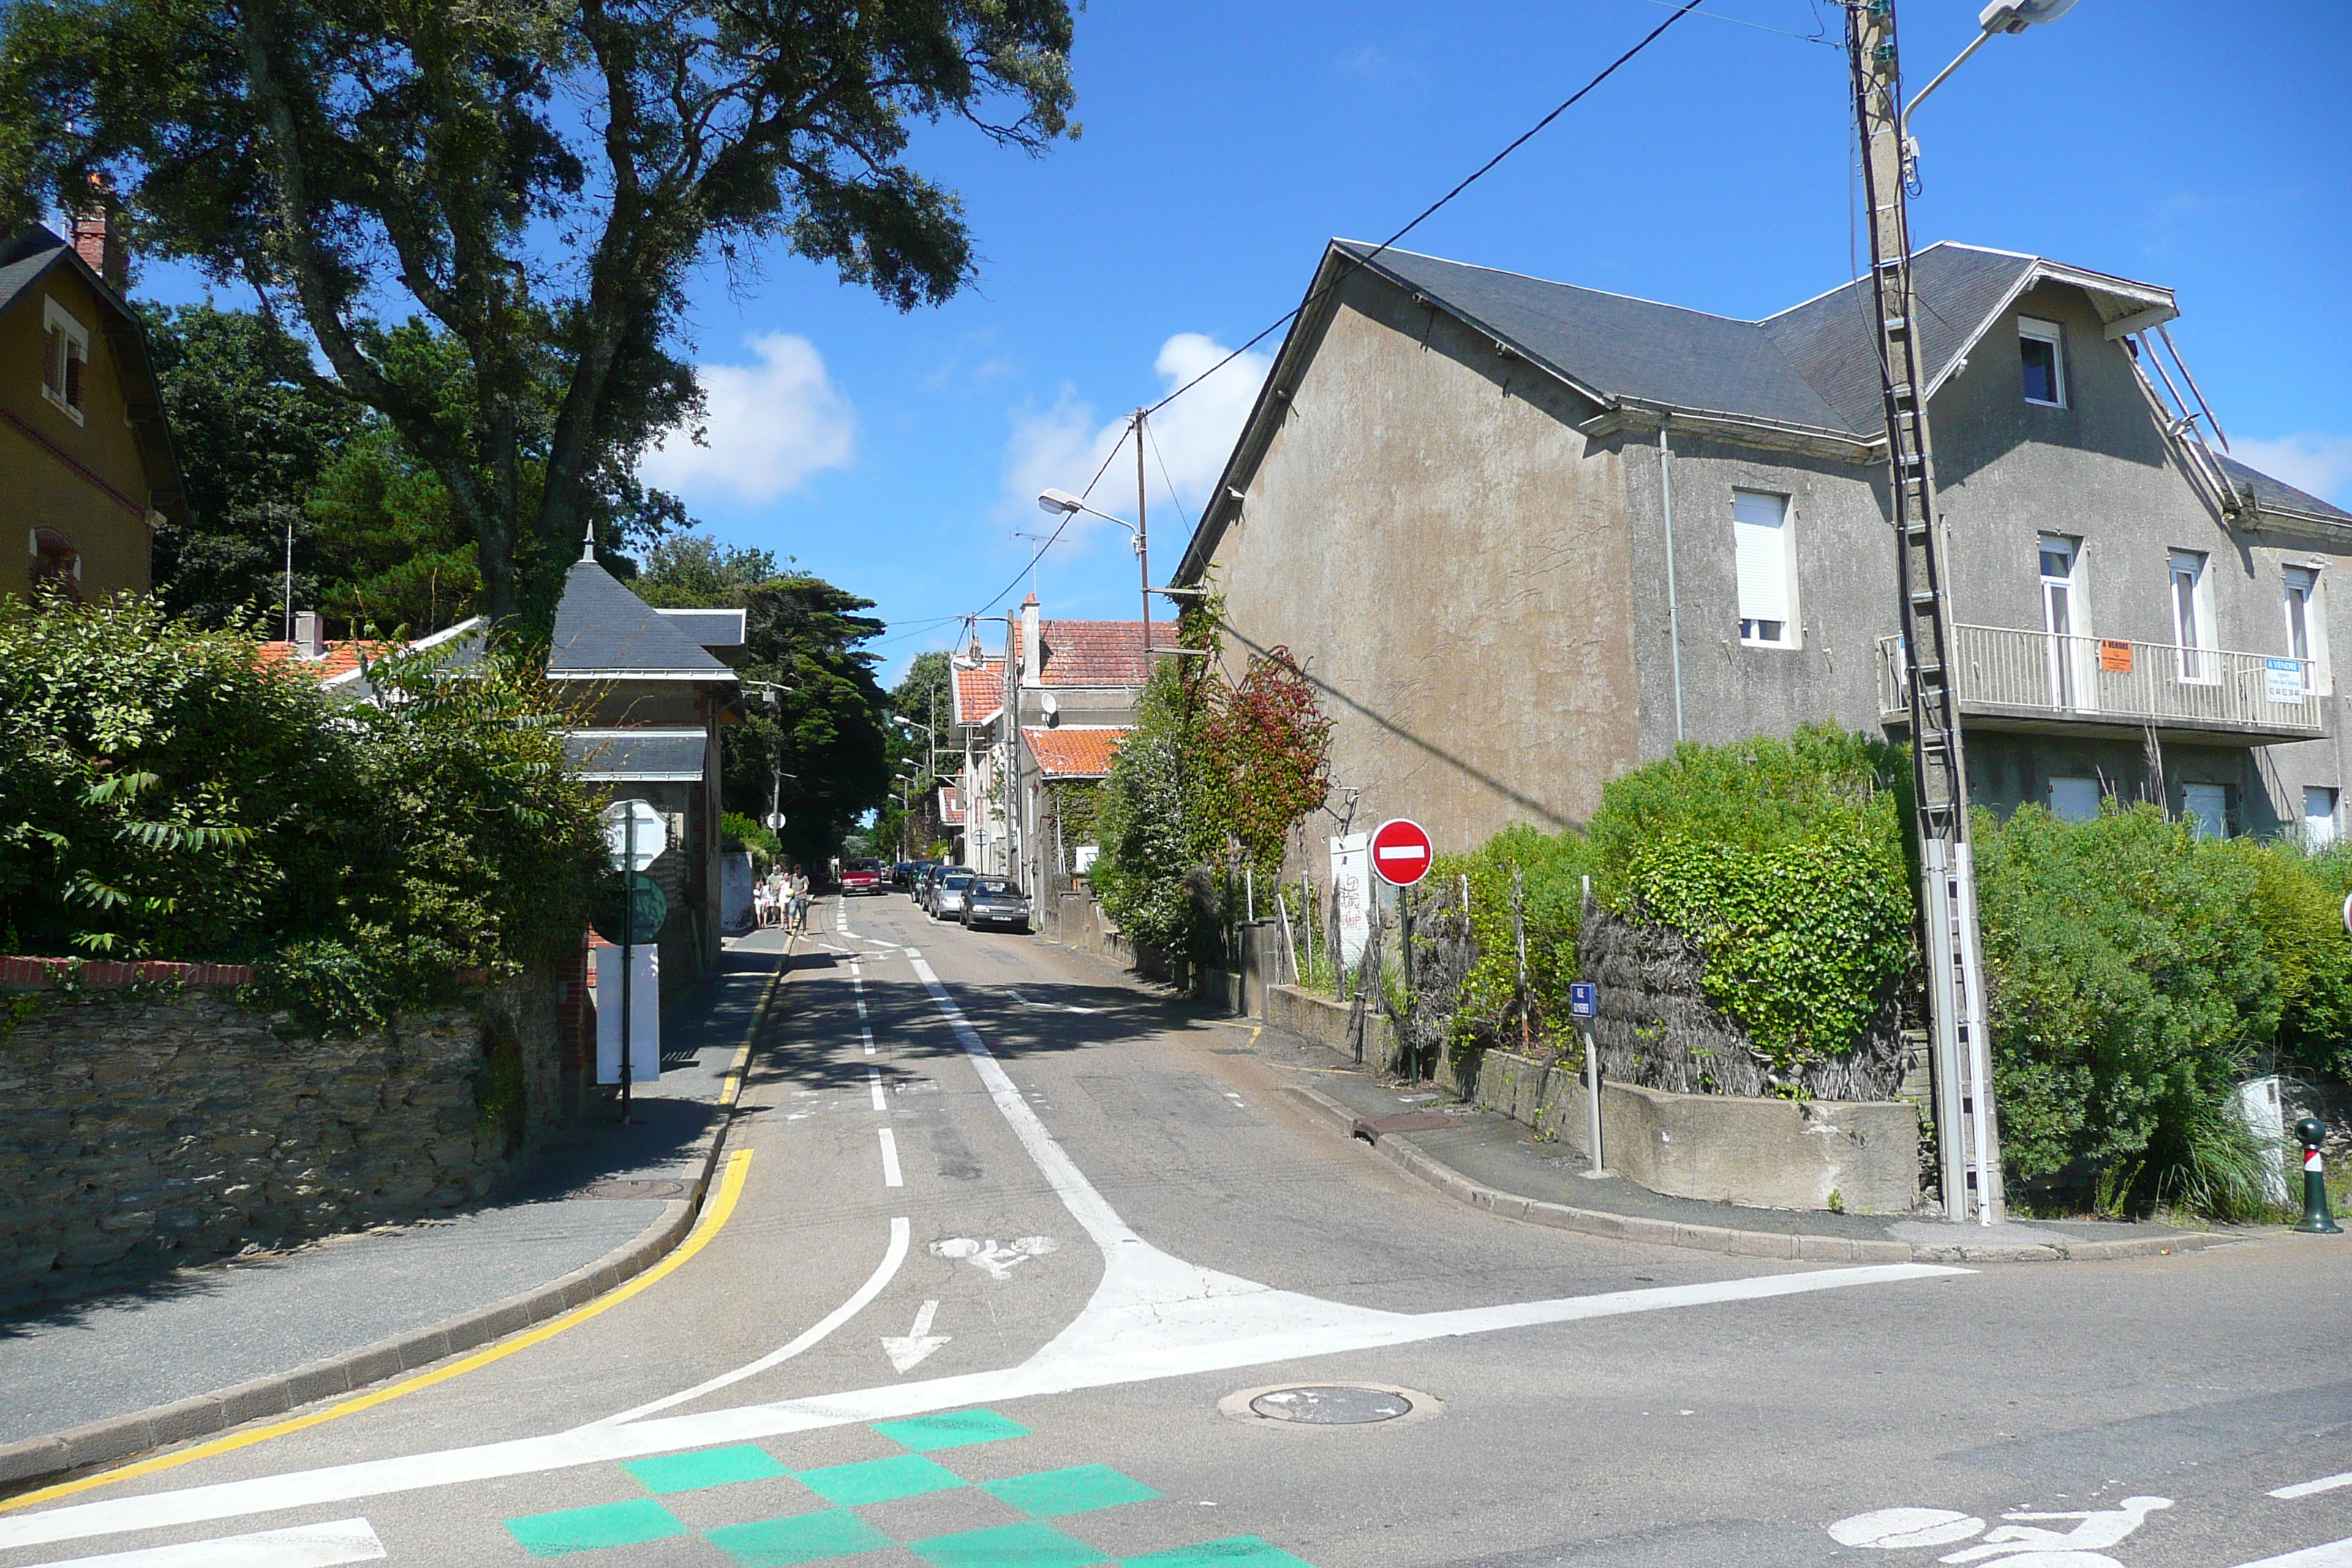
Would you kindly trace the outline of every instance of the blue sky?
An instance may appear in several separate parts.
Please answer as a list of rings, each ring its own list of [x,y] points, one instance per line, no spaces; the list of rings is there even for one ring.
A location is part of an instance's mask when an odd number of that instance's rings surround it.
[[[805,262],[779,254],[744,288],[712,271],[695,290],[694,334],[713,393],[712,449],[649,461],[721,541],[772,549],[881,604],[889,674],[955,629],[919,622],[986,610],[1031,551],[1013,532],[1050,527],[1028,499],[1040,484],[1085,485],[1105,426],[1296,304],[1328,237],[1384,237],[1670,13],[1654,0],[1335,5],[1098,2],[1079,16],[1075,63],[1084,137],[1034,161],[949,126],[919,136],[916,160],[963,195],[983,261],[977,288],[945,308],[902,316]],[[2185,317],[2173,332],[2244,457],[2342,503],[2352,503],[2352,333],[2343,304],[2352,273],[2352,7],[2329,0],[2231,7],[2154,0],[2084,0],[2057,24],[1990,42],[1920,115],[1925,195],[1914,205],[1914,233],[2034,253],[2178,289]],[[1850,105],[1839,35],[1828,0],[1709,0],[1633,63],[1403,243],[1423,251],[1745,318],[1771,313],[1849,277]],[[1247,362],[1160,419],[1163,455],[1191,518],[1255,389]],[[1048,615],[1132,616],[1135,563],[1098,525],[1072,534],[1037,569]],[[1916,87],[1973,36],[1977,0],[1905,0],[1901,14],[1906,74]],[[1153,468],[1154,569],[1164,574],[1183,535]],[[1132,510],[1132,469],[1123,465],[1097,494]]]

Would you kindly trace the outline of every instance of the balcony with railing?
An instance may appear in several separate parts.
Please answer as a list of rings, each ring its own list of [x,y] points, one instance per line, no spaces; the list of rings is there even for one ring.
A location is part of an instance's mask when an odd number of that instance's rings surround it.
[[[2022,728],[2094,734],[2120,728],[2179,732],[2209,741],[2256,744],[2320,737],[2325,732],[2323,701],[2310,661],[2263,655],[1965,625],[1954,627],[1953,680],[1963,716]],[[1883,721],[1907,723],[1906,668],[1900,637],[1879,638],[1877,653],[1878,698]]]

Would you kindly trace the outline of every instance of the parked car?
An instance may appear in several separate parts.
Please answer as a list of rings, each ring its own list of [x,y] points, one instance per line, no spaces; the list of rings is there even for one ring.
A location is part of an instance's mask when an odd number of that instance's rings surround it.
[[[886,891],[881,861],[872,858],[856,858],[843,861],[839,879],[840,891],[844,898],[860,894],[879,894]]]
[[[932,893],[930,913],[935,920],[944,921],[961,919],[967,891],[976,876],[969,869],[958,868],[946,869],[938,879]]]
[[[940,863],[929,860],[919,860],[913,864],[907,885],[908,893],[911,900],[920,904],[925,898],[928,881],[931,874]]]
[[[1005,926],[1025,933],[1029,928],[1029,906],[1021,890],[1006,878],[975,877],[965,894],[961,921],[967,928],[975,929],[984,926]]]
[[[891,886],[903,890],[909,887],[917,863],[912,861],[898,861],[891,866],[889,879]]]

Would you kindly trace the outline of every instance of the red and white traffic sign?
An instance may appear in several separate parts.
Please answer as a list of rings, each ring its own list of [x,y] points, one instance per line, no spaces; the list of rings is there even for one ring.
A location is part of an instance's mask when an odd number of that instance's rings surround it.
[[[1397,887],[1410,887],[1426,877],[1433,862],[1433,844],[1427,831],[1412,819],[1399,818],[1384,822],[1370,837],[1372,868],[1382,879]]]

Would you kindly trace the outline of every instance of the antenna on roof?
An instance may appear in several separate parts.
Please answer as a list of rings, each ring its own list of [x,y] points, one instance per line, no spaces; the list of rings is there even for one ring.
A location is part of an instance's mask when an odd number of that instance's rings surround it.
[[[584,563],[593,563],[594,559],[595,542],[595,525],[592,516],[586,525],[583,552],[580,561]]]

